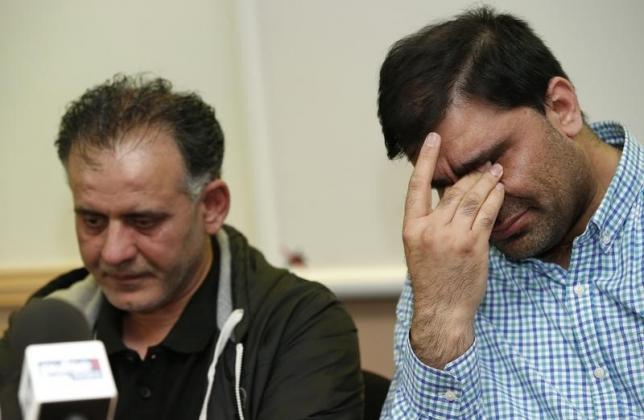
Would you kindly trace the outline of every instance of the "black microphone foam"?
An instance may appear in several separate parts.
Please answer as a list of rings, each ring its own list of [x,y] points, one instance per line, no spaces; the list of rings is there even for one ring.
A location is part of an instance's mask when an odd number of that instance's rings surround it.
[[[83,314],[75,307],[61,300],[53,298],[33,299],[22,308],[12,314],[9,321],[10,327],[5,336],[9,352],[4,354],[0,359],[0,416],[6,420],[21,420],[22,416],[17,397],[19,383],[26,347],[32,344],[42,344],[88,340],[92,338],[89,326]]]
[[[89,326],[85,317],[77,308],[61,300],[53,298],[34,299],[13,315],[11,321],[11,327],[7,335],[8,340],[12,348],[21,359],[27,346],[34,344],[40,344],[91,340],[92,336]]]

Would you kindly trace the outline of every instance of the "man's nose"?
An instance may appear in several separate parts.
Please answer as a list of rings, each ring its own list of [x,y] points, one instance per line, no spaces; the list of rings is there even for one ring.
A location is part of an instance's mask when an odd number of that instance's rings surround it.
[[[103,262],[111,266],[117,266],[135,258],[137,251],[133,233],[128,227],[119,222],[111,222],[107,228],[105,240],[101,252],[101,258]]]

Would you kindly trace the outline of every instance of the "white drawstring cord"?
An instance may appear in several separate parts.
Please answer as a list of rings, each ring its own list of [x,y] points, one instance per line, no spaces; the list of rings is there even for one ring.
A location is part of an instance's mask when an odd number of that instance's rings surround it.
[[[208,405],[213,386],[217,362],[223,351],[228,340],[231,337],[234,327],[242,320],[244,311],[241,309],[235,309],[226,320],[219,335],[215,348],[215,352],[207,373],[207,388],[200,415],[198,420],[207,420],[207,413]],[[240,391],[236,390],[237,394]]]
[[[240,385],[242,365],[243,355],[244,349],[242,343],[238,343],[236,346],[235,374],[235,391],[237,406],[238,414],[240,420],[244,420],[241,398],[240,393]]]

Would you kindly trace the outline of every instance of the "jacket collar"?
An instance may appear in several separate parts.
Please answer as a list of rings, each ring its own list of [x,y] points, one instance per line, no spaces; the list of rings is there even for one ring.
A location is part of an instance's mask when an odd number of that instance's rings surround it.
[[[236,326],[231,336],[233,343],[242,341],[248,330],[250,315],[248,308],[249,304],[248,289],[248,275],[246,262],[248,258],[248,244],[242,234],[230,226],[226,225],[218,231],[214,238],[218,243],[220,252],[219,283],[217,302],[217,325],[220,330],[234,309],[242,309],[247,313]]]

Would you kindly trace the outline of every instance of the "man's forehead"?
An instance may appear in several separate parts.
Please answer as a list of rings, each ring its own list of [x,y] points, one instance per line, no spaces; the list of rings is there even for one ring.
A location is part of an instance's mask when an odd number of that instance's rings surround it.
[[[442,147],[453,149],[461,145],[464,141],[468,142],[477,141],[484,141],[489,135],[498,130],[503,128],[508,112],[487,104],[476,101],[458,101],[449,107],[444,117],[434,129],[441,136],[444,141]]]
[[[434,188],[441,188],[451,184],[461,177],[483,165],[488,161],[496,158],[502,143],[507,137],[510,128],[506,121],[496,112],[485,107],[476,106],[468,107],[464,106],[450,110],[435,131],[441,136],[441,144],[437,163],[433,179]]]
[[[125,145],[114,150],[107,149],[95,150],[90,153],[71,153],[67,168],[67,174],[69,185],[74,190],[111,191],[115,193],[122,191],[154,191],[158,192],[176,190],[183,191],[185,187],[186,173],[180,153],[167,147],[158,147],[158,144],[152,145],[140,144],[134,147]]]
[[[441,147],[439,153],[439,160],[444,160],[453,167],[459,167],[478,158],[480,156],[485,154],[495,147],[503,136],[501,133],[476,133],[470,136],[448,137],[441,137]]]

